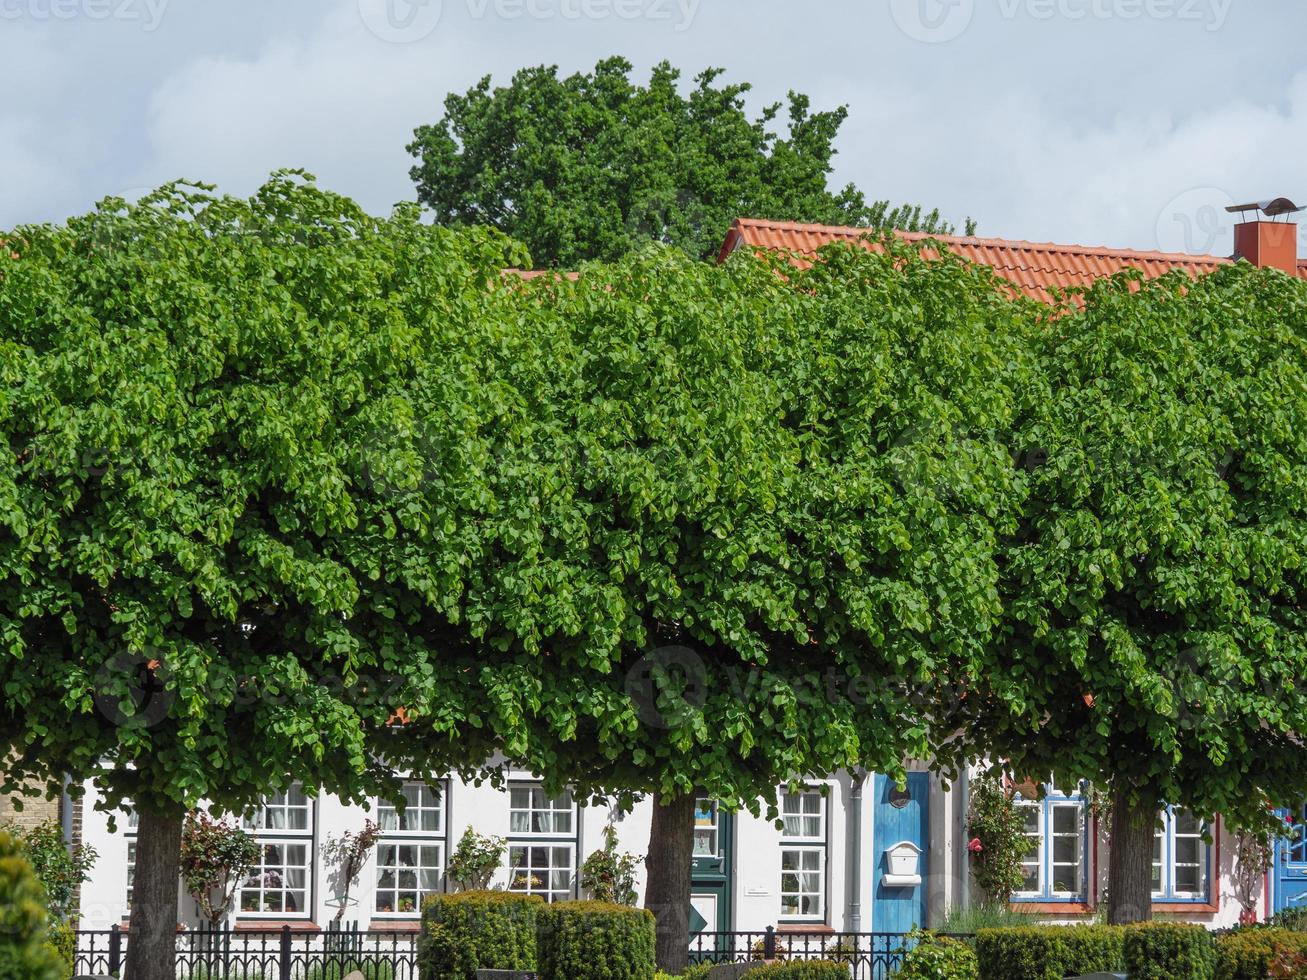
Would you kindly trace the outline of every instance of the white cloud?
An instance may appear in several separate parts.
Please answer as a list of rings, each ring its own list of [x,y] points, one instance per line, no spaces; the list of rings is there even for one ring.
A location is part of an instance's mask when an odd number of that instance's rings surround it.
[[[1002,15],[981,4],[965,32],[943,44],[920,43],[898,30],[887,6],[852,0],[828,0],[816,9],[795,0],[702,0],[695,6],[671,0],[291,0],[274,5],[232,0],[219,12],[197,0],[172,0],[160,29],[147,35],[123,25],[7,25],[0,39],[0,60],[23,67],[21,78],[49,79],[0,107],[0,225],[33,218],[57,219],[110,192],[185,176],[214,181],[227,191],[249,193],[275,168],[301,165],[377,213],[413,195],[406,146],[416,125],[439,118],[445,93],[465,89],[484,73],[504,82],[516,67],[544,62],[579,70],[614,52],[628,55],[641,73],[665,56],[691,76],[710,63],[729,68],[728,79],[756,82],[755,105],[781,98],[790,87],[811,94],[818,108],[845,102],[852,111],[839,145],[837,182],[854,181],[872,196],[939,206],[951,217],[975,216],[984,235],[1150,247],[1187,241],[1202,248],[1211,236],[1178,236],[1177,207],[1205,220],[1214,200],[1281,194],[1307,196],[1297,165],[1307,148],[1307,75],[1265,53],[1267,32],[1291,36],[1307,25],[1307,6],[1284,0],[1234,8],[1217,32],[1169,19],[1079,21]],[[386,43],[376,34],[377,13],[411,3],[423,30],[408,43]],[[630,17],[618,11],[660,10],[664,2],[671,19]],[[1243,62],[1238,89],[1229,85],[1234,62]]]

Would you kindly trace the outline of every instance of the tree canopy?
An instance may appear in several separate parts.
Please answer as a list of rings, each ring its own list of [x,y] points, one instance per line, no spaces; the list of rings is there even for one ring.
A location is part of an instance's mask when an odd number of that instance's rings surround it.
[[[1113,809],[1134,807],[1146,817],[1137,867],[1145,909],[1154,816],[1163,803],[1187,807],[1206,818],[1219,813],[1232,826],[1257,827],[1271,803],[1290,806],[1307,792],[1302,734],[1307,731],[1307,645],[1302,562],[1307,520],[1307,291],[1300,281],[1242,264],[1193,282],[1181,273],[1144,285],[1126,277],[1100,283],[1082,297],[1083,310],[1061,309],[1035,325],[1028,344],[1041,367],[1015,421],[1014,446],[1037,451],[1016,535],[1003,541],[1003,625],[981,688],[964,700],[966,727],[975,743],[1006,759],[1025,777],[1057,773],[1067,785],[1086,777],[1111,788]]]
[[[688,94],[681,94],[679,72],[666,62],[655,67],[645,87],[631,81],[632,64],[616,57],[599,62],[594,71],[560,78],[556,67],[539,66],[518,71],[509,86],[492,89],[489,75],[463,94],[449,94],[441,121],[419,127],[409,150],[418,160],[412,171],[420,201],[432,209],[438,222],[455,226],[490,225],[524,243],[540,267],[573,268],[586,260],[612,261],[650,240],[672,244],[697,257],[714,257],[734,219],[743,216],[946,233],[953,230],[937,211],[870,200],[851,184],[836,192],[828,188],[836,137],[847,116],[846,107],[814,112],[807,95],[789,94],[785,136],[774,131],[783,106],[771,104],[754,119],[746,111],[747,84],[718,84],[722,69],[710,69],[698,75]]]

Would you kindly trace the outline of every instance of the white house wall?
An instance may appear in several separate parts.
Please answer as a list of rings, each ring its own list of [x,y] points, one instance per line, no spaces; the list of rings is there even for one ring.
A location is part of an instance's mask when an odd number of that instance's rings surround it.
[[[872,780],[865,782],[859,823],[861,876],[857,878],[858,906],[852,906],[852,777],[846,775],[822,782],[828,787],[826,844],[825,923],[806,924],[801,928],[875,931],[872,862],[889,841],[878,841],[873,819]],[[780,920],[781,832],[765,815],[757,818],[745,812],[735,815],[730,929],[760,932]],[[929,925],[938,926],[950,908],[957,908],[979,898],[967,877],[966,781],[955,783],[946,790],[938,777],[930,778],[928,868],[926,892]],[[84,839],[100,854],[92,875],[82,890],[82,928],[103,929],[126,920],[127,855],[130,836],[120,816],[117,833],[109,833],[107,815],[93,809],[94,790],[88,785],[83,824]],[[483,835],[510,837],[508,792],[453,779],[445,796],[446,860],[469,824]],[[358,829],[378,813],[324,795],[314,807],[314,862],[310,921],[324,926],[337,914],[320,853],[324,841]],[[1232,890],[1234,841],[1222,830],[1214,889],[1219,895],[1219,911],[1196,910],[1183,918],[1215,927],[1233,925],[1240,911]],[[603,828],[615,817],[608,807],[578,807],[574,869],[603,844]],[[398,920],[372,915],[377,853],[375,849],[351,893],[358,904],[347,911],[345,920],[383,929]],[[647,850],[651,808],[646,801],[615,820],[620,850],[643,856]],[[1096,897],[1106,894],[1107,847],[1100,834],[1089,872],[1097,882]],[[193,899],[179,896],[181,920],[191,925],[199,921]],[[497,873],[493,886],[507,886],[507,867]],[[644,869],[642,861],[637,870],[639,893],[644,894]],[[1085,921],[1085,916],[1061,915],[1060,921]],[[269,920],[279,925],[291,917]]]

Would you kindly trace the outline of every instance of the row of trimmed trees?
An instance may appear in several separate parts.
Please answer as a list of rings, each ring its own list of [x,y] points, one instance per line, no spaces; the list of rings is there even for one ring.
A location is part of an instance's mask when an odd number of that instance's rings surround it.
[[[180,185],[55,226],[17,228],[0,256],[0,735],[14,758],[4,791],[24,780],[94,779],[108,808],[132,801],[140,815],[129,972],[140,980],[170,977],[180,836],[185,812],[202,800],[235,812],[296,781],[354,801],[397,793],[395,773],[478,775],[492,759],[512,761],[585,796],[656,798],[647,900],[660,916],[659,964],[672,971],[685,962],[693,800],[698,793],[750,809],[774,803],[778,782],[857,766],[896,775],[910,756],[951,768],[990,755],[1023,772],[1106,784],[1113,803],[1112,917],[1146,917],[1153,812],[1163,800],[1248,825],[1307,793],[1299,733],[1307,729],[1307,646],[1300,613],[1307,485],[1307,284],[1237,266],[1200,281],[1108,282],[1056,312],[1011,297],[986,270],[887,244],[885,255],[834,247],[809,271],[742,254],[720,268],[662,248],[586,269],[579,282],[503,276],[526,256],[497,233],[431,228],[412,207],[381,220],[287,172],[246,202]]]

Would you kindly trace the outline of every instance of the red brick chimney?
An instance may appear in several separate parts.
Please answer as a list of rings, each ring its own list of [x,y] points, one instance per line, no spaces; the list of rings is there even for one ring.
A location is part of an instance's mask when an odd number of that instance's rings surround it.
[[[1297,239],[1298,225],[1287,217],[1304,210],[1285,197],[1275,199],[1227,208],[1230,213],[1239,213],[1244,220],[1234,228],[1235,258],[1246,260],[1257,267],[1278,269],[1296,277],[1298,266]],[[1282,217],[1282,221],[1273,220]]]

